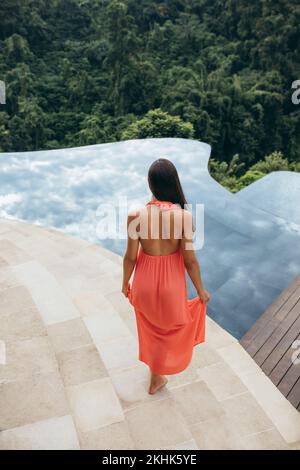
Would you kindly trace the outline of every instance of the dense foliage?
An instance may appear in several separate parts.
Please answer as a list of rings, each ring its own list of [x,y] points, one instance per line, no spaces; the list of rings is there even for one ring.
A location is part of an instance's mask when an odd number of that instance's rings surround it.
[[[266,156],[275,151],[283,153],[289,164],[300,161],[300,107],[291,102],[291,83],[300,77],[299,55],[300,45],[300,6],[298,0],[85,0],[0,0],[0,79],[5,81],[7,89],[7,104],[0,107],[0,151],[17,151],[58,148],[114,141],[129,138],[171,136],[195,138],[212,144],[214,161],[210,168],[224,175],[217,162],[225,162],[229,173],[234,168],[243,174]]]
[[[245,171],[245,164],[240,162],[238,155],[234,155],[230,163],[217,161],[214,159],[210,159],[209,163],[210,171],[214,178],[227,188],[233,192],[236,192],[252,183],[271,172],[276,171],[293,171],[300,172],[300,162],[289,162],[281,152],[275,152],[265,157],[265,158],[250,166],[250,168]]]

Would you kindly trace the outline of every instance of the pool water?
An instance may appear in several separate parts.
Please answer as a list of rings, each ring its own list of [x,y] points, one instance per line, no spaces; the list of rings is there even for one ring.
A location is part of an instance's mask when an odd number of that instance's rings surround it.
[[[103,216],[99,210],[102,204],[117,206],[125,201],[129,208],[147,202],[151,197],[147,182],[147,171],[152,161],[160,157],[170,158],[177,167],[187,198],[193,210],[198,204],[204,204],[204,227],[196,225],[198,235],[204,230],[204,245],[197,251],[205,287],[213,294],[208,306],[208,314],[239,339],[300,271],[300,174],[285,172],[272,173],[237,194],[232,194],[215,181],[208,173],[207,167],[211,149],[209,145],[197,141],[181,139],[145,139],[59,150],[0,154],[0,216],[15,218],[57,229],[103,245],[122,256],[126,243],[126,207],[117,220],[123,230],[121,238],[100,239]],[[196,294],[188,279],[189,297]]]

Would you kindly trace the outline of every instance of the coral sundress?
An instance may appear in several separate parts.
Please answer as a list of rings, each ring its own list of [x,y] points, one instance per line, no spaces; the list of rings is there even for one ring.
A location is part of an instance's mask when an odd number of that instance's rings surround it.
[[[202,302],[198,296],[188,301],[183,254],[181,249],[167,255],[148,255],[140,247],[137,258],[132,285],[128,287],[128,298],[134,309],[136,317],[139,346],[139,360],[147,364],[153,373],[170,375],[178,373],[186,369],[192,358],[194,346],[205,341],[206,302]],[[155,204],[164,210],[172,209],[176,205],[165,201],[152,201],[147,204]]]

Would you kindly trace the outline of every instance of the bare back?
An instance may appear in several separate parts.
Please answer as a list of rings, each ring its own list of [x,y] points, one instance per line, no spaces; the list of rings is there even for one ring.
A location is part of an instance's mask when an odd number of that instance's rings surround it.
[[[163,210],[156,206],[147,206],[140,210],[139,216],[140,220],[139,233],[139,241],[145,253],[153,256],[160,255],[168,255],[176,251],[180,248],[183,230],[183,218],[184,212],[181,208],[177,208],[168,210]]]

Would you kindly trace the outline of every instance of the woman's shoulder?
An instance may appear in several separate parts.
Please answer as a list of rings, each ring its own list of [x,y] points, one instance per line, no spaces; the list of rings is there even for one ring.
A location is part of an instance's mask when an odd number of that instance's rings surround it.
[[[188,219],[186,220],[192,219],[192,215],[190,211],[179,206],[178,206],[171,209],[171,212],[175,214],[179,214],[181,215],[183,219]]]
[[[138,208],[130,209],[127,214],[128,219],[133,219],[137,217],[144,215],[142,214],[147,214],[147,208],[145,207],[136,207]]]
[[[140,215],[140,209],[130,209],[127,214],[128,219],[132,219]]]
[[[183,216],[189,219],[192,219],[192,214],[189,210],[185,209],[181,209],[182,211]]]

